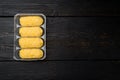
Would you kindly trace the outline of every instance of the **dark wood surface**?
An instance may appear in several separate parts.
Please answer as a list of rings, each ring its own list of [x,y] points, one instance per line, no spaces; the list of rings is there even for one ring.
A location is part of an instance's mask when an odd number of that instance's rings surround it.
[[[120,18],[120,17],[66,17],[47,17],[47,56],[46,60],[72,60],[91,59],[119,59],[120,57],[120,52],[119,48],[120,44],[120,40],[119,35],[120,37],[120,31],[118,26],[120,26],[120,21],[117,20]],[[3,18],[0,18],[1,29],[0,30],[0,49],[1,51],[0,56],[3,60],[3,57],[7,58],[12,59],[13,54],[13,25],[13,17],[7,17]]]
[[[48,80],[119,80],[120,72],[120,68],[119,70],[120,64],[120,27],[119,29],[120,23],[120,19],[119,21],[120,15],[120,7],[118,2],[114,0],[115,1],[106,1],[102,0],[98,1],[94,0],[42,0],[0,0],[0,80],[7,80],[11,79],[12,80]],[[44,61],[30,62],[25,62],[15,61],[12,59],[13,53],[13,41],[14,27],[13,18],[16,13],[44,13],[47,17],[47,57]]]
[[[119,2],[118,4],[117,0],[112,0],[108,1],[102,0],[97,1],[95,0],[44,0],[46,1],[40,0],[11,0],[12,1],[6,0],[2,0],[0,3],[0,16],[12,16],[16,14],[17,13],[43,13],[48,16],[119,16],[120,11],[119,8],[120,10]]]
[[[119,78],[119,74],[120,70],[119,69],[120,65],[119,62],[106,62],[108,61],[100,62],[82,61],[41,61],[39,62],[0,62],[0,67],[1,71],[0,72],[0,77],[3,79],[1,80],[5,79],[10,80],[8,79],[15,80],[33,80],[92,80],[118,80]]]

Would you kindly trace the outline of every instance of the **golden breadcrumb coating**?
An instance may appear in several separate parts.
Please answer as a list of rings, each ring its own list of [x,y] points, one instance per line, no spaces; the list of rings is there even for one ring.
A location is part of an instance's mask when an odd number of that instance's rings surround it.
[[[43,40],[39,38],[20,38],[19,41],[19,46],[22,48],[40,48],[43,44]]]
[[[24,59],[25,58],[42,58],[43,56],[43,51],[39,49],[21,49],[19,53],[20,58]]]
[[[21,37],[40,37],[43,33],[43,32],[42,28],[38,27],[22,27],[19,29],[19,33]]]
[[[39,26],[43,24],[43,18],[39,16],[22,16],[24,17],[20,17],[20,24],[23,28],[25,26],[26,27],[30,27]]]

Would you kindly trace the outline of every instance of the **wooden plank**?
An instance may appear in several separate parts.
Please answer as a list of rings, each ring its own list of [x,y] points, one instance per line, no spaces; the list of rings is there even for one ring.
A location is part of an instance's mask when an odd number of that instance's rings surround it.
[[[18,0],[17,1],[15,0],[10,0],[12,1],[5,0],[3,1],[1,1],[0,4],[53,4],[57,2],[54,0],[49,0],[45,1],[41,0],[34,0],[36,1],[32,0],[23,0],[25,1],[21,0],[22,1]]]
[[[110,0],[112,1],[98,0],[100,1],[92,0],[23,0],[25,1],[19,0],[9,0],[11,1],[7,0],[0,0],[0,16],[13,16],[17,13],[43,13],[48,16],[119,16],[120,14],[120,7],[118,1],[114,1]]]
[[[83,80],[114,80],[120,79],[119,75],[120,71],[119,69],[120,65],[120,63],[118,62],[98,62],[80,61],[40,61],[42,62],[38,61],[40,62],[0,62],[0,78],[3,80],[11,79],[12,80],[16,79],[19,80],[51,80]]]
[[[45,60],[73,60],[92,59],[120,59],[120,36],[120,28],[117,26],[120,26],[120,22],[119,19],[120,17],[47,17],[47,59]],[[0,31],[0,52],[1,60],[11,59],[12,59],[13,49],[13,18],[11,17],[7,18],[0,18],[0,22],[1,26]],[[4,58],[5,56],[5,59]]]

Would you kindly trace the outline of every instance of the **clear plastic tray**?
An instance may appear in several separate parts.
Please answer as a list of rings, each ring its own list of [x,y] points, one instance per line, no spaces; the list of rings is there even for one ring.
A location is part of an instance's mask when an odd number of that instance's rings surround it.
[[[13,59],[19,61],[29,61],[42,60],[46,58],[46,16],[40,13],[41,14],[37,13],[18,13],[20,14],[16,14],[14,17],[14,46]],[[20,27],[21,27],[19,22],[19,18],[23,16],[39,16],[43,18],[43,20],[44,20],[42,25],[40,26],[43,30],[43,35],[39,38],[42,38],[44,42],[42,47],[40,49],[44,50],[43,51],[43,57],[41,58],[34,58],[36,59],[28,58],[30,59],[26,58],[28,59],[23,59],[19,57],[19,51],[21,48],[19,46],[18,40],[20,37],[19,32],[18,32]]]

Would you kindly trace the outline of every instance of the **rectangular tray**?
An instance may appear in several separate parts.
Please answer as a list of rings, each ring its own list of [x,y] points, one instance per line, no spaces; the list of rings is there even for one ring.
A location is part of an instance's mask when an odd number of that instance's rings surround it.
[[[19,61],[29,61],[42,60],[46,58],[46,16],[44,14],[38,13],[19,13],[15,15],[14,18],[14,48],[13,55],[13,59]],[[20,27],[19,20],[19,18],[22,16],[39,16],[43,18],[44,22],[41,26],[43,30],[44,33],[43,34],[40,38],[42,38],[44,40],[44,44],[43,45],[40,49],[44,50],[43,51],[43,57],[38,59],[39,58],[31,59],[33,58],[29,59],[31,58],[27,59],[21,59],[19,56],[19,50],[22,48],[19,47],[18,40],[20,37],[19,33],[18,32]]]

